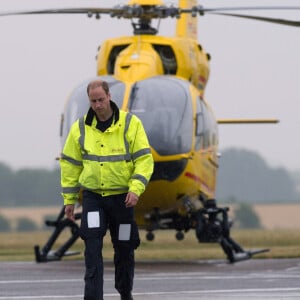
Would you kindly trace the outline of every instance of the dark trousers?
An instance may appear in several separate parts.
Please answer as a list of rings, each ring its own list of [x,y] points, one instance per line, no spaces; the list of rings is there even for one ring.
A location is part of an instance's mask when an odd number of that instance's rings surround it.
[[[127,194],[116,195],[104,197],[98,194],[88,191],[84,191],[82,205],[83,209],[80,230],[80,235],[85,244],[85,264],[86,268],[85,281],[84,300],[103,300],[103,260],[102,256],[103,238],[109,228],[114,250],[115,278],[115,287],[120,294],[125,294],[130,293],[133,287],[134,269],[134,251],[140,244],[138,229],[134,219],[134,208],[126,208],[124,202]]]

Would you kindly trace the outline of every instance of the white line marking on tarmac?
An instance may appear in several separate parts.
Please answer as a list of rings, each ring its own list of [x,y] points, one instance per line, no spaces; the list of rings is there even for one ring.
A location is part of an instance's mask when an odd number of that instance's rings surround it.
[[[10,296],[0,297],[1,300],[7,300],[26,299],[72,299],[76,298],[81,299],[83,298],[83,295],[59,295],[55,296],[51,295],[42,295],[37,296]]]
[[[208,294],[239,293],[264,293],[269,292],[267,293],[274,292],[295,292],[299,291],[300,293],[300,288],[265,288],[257,289],[259,288],[256,288],[252,289],[229,289],[223,290],[225,289],[217,290],[199,290],[189,291],[191,290],[185,291],[177,291],[161,292],[157,292],[137,293],[132,293],[135,295],[170,295],[175,294],[173,295],[180,294],[196,294],[203,295]]]
[[[46,279],[44,280],[2,280],[1,279],[0,284],[20,284],[35,283],[33,284],[40,283],[54,283],[71,282],[81,282],[84,280],[82,279]]]
[[[203,295],[215,294],[238,293],[263,293],[261,294],[276,292],[300,292],[300,288],[265,288],[257,289],[233,289],[223,290],[225,289],[217,290],[205,290],[207,291],[202,290],[196,291],[198,290],[192,291],[177,291],[155,292],[151,292],[133,293],[134,296],[141,296],[176,295]],[[78,298],[82,299],[83,295],[38,295],[36,296],[9,296],[1,297],[0,295],[0,300],[5,300],[30,299],[34,300],[35,299],[67,299],[71,298],[73,299]],[[105,294],[104,296],[109,297],[107,296],[114,297],[119,297],[119,294],[113,293],[115,294]]]
[[[252,273],[252,274],[232,276],[220,276],[208,275],[210,276],[197,274],[193,275],[191,274],[187,276],[181,275],[179,274],[170,276],[170,274],[166,274],[165,276],[161,274],[158,276],[153,275],[136,277],[134,281],[156,280],[160,281],[161,280],[210,280],[223,279],[221,280],[243,279],[247,280],[252,279],[257,279],[261,278],[266,279],[279,279],[300,278],[300,275],[294,274],[286,274],[282,273],[278,274],[270,274]],[[0,280],[0,284],[23,284],[32,283],[36,284],[41,283],[57,283],[67,282],[65,283],[72,282],[83,282],[83,278],[78,279],[46,279],[42,280],[36,279],[28,280]],[[113,277],[106,277],[104,281],[114,281]]]

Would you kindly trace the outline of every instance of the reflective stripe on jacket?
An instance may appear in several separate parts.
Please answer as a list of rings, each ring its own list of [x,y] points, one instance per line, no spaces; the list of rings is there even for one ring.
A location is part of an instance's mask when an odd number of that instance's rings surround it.
[[[143,193],[153,171],[153,160],[147,137],[141,122],[136,116],[123,111],[119,111],[119,119],[115,122],[104,132],[96,129],[97,119],[94,117],[90,125],[86,121],[87,115],[75,122],[72,126],[64,147],[60,162],[61,168],[61,177],[62,193],[64,200],[64,204],[74,204],[78,199],[79,192],[81,188],[94,191],[104,196],[123,193],[130,191],[135,193],[139,196]]]

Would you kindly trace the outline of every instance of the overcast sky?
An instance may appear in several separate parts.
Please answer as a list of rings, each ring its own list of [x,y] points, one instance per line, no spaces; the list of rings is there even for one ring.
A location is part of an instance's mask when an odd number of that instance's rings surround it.
[[[76,85],[96,74],[96,58],[97,48],[104,39],[121,35],[131,35],[132,31],[129,21],[122,21],[103,16],[100,21],[83,16],[43,16],[16,16],[0,18],[0,78],[1,82],[0,95],[1,106],[0,117],[0,138],[1,142],[0,161],[16,169],[27,167],[52,167],[57,165],[55,158],[60,152],[59,128],[60,118],[66,98]],[[206,15],[199,20],[199,42],[211,55],[211,74],[206,91],[206,100],[211,104],[217,119],[230,118],[280,118],[280,125],[219,125],[220,150],[235,147],[257,151],[272,167],[284,167],[290,170],[300,170],[300,77],[300,28],[291,27],[220,16]],[[125,2],[119,1],[109,1],[15,0],[1,0],[0,11],[67,7],[107,6]],[[242,6],[253,5],[300,5],[300,1],[249,1],[221,1],[207,0],[200,3],[206,7]],[[260,15],[300,20],[300,10],[294,11],[259,12]],[[174,21],[162,21],[160,34],[174,35]]]

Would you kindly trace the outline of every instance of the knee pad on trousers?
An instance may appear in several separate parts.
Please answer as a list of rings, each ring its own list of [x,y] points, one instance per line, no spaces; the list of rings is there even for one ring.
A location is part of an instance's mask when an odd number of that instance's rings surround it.
[[[81,239],[85,240],[93,238],[97,238],[105,236],[107,228],[106,224],[104,220],[104,215],[103,211],[99,210],[101,211],[92,211],[82,215],[81,223],[79,232]]]
[[[137,249],[140,244],[140,241],[138,228],[135,222],[130,222],[132,223],[122,224],[117,224],[115,229],[113,230],[115,231],[113,235],[112,241],[115,247],[119,245],[126,248],[125,244],[126,245],[128,245],[129,249]]]

